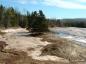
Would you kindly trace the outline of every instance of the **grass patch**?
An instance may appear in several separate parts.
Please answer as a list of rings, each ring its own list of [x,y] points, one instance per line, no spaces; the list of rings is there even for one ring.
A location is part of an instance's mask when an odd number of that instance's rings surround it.
[[[1,52],[0,53],[0,64],[68,64],[63,62],[59,62],[47,61],[42,61],[33,59],[29,56],[28,56],[26,52],[21,51],[17,51],[10,49],[9,51],[5,53]],[[16,54],[17,55],[14,54],[15,52]]]
[[[2,32],[0,29],[0,35],[4,35],[5,33],[6,32]]]
[[[49,35],[50,34],[42,36],[43,37],[42,41],[47,41],[52,43],[50,44],[49,44],[42,49],[42,51],[41,55],[52,55],[60,57],[67,59],[71,62],[85,62],[86,60],[86,48],[76,44],[74,42],[68,41],[68,40],[57,37],[55,37],[55,36],[51,34]]]

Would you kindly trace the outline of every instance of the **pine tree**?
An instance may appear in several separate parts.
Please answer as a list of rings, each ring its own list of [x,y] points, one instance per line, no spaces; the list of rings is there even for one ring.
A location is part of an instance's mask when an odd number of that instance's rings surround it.
[[[0,26],[2,26],[3,19],[4,13],[4,9],[5,9],[1,4],[0,6]]]
[[[28,26],[31,30],[31,32],[44,32],[48,31],[48,28],[47,23],[45,17],[45,16],[41,10],[40,10],[38,14],[36,11],[32,12],[32,14],[30,15],[28,15]]]

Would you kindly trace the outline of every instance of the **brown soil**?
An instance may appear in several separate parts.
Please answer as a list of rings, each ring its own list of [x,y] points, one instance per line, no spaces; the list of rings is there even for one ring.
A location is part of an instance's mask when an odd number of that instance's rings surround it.
[[[33,59],[29,56],[26,55],[28,54],[22,51],[20,51],[8,50],[12,52],[5,52],[7,53],[1,52],[0,53],[0,64],[66,64],[68,63],[61,62],[57,62],[49,61],[45,61],[35,60]],[[16,54],[17,55],[14,54],[15,52]]]

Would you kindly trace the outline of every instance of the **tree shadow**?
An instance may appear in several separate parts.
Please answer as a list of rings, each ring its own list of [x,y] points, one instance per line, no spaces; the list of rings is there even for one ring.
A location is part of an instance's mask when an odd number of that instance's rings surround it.
[[[31,37],[37,37],[43,35],[43,33],[39,32],[17,32],[16,35],[19,36]]]

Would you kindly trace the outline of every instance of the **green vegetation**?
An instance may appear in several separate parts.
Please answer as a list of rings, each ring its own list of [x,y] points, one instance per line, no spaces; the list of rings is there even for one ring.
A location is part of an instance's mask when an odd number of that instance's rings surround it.
[[[22,15],[11,7],[7,8],[6,8],[1,5],[0,8],[0,15],[1,13],[0,20],[0,27],[8,28],[11,27],[18,27],[19,25],[18,26],[19,22],[20,18],[18,18]]]
[[[6,28],[13,27],[18,27],[27,28],[29,31],[34,32],[44,32],[48,31],[48,27],[80,27],[85,28],[86,26],[86,21],[85,23],[86,19],[46,19],[46,18],[42,10],[37,11],[33,11],[32,13],[27,12],[27,14],[22,14],[18,11],[16,10],[12,7],[6,8],[2,5],[0,5],[0,29],[2,27]]]
[[[4,6],[0,5],[0,15],[1,13],[0,18],[0,27],[8,28],[11,27],[17,27],[28,28],[32,31],[30,32],[44,32],[48,31],[48,28],[45,16],[41,10],[40,9],[38,14],[37,11],[35,11],[31,13],[28,12],[27,15],[22,14],[14,9],[13,7],[5,8]]]
[[[45,16],[41,10],[40,10],[38,14],[36,11],[32,12],[32,14],[28,14],[28,28],[31,29],[31,32],[43,32],[48,31],[48,28],[47,23],[45,17]]]

